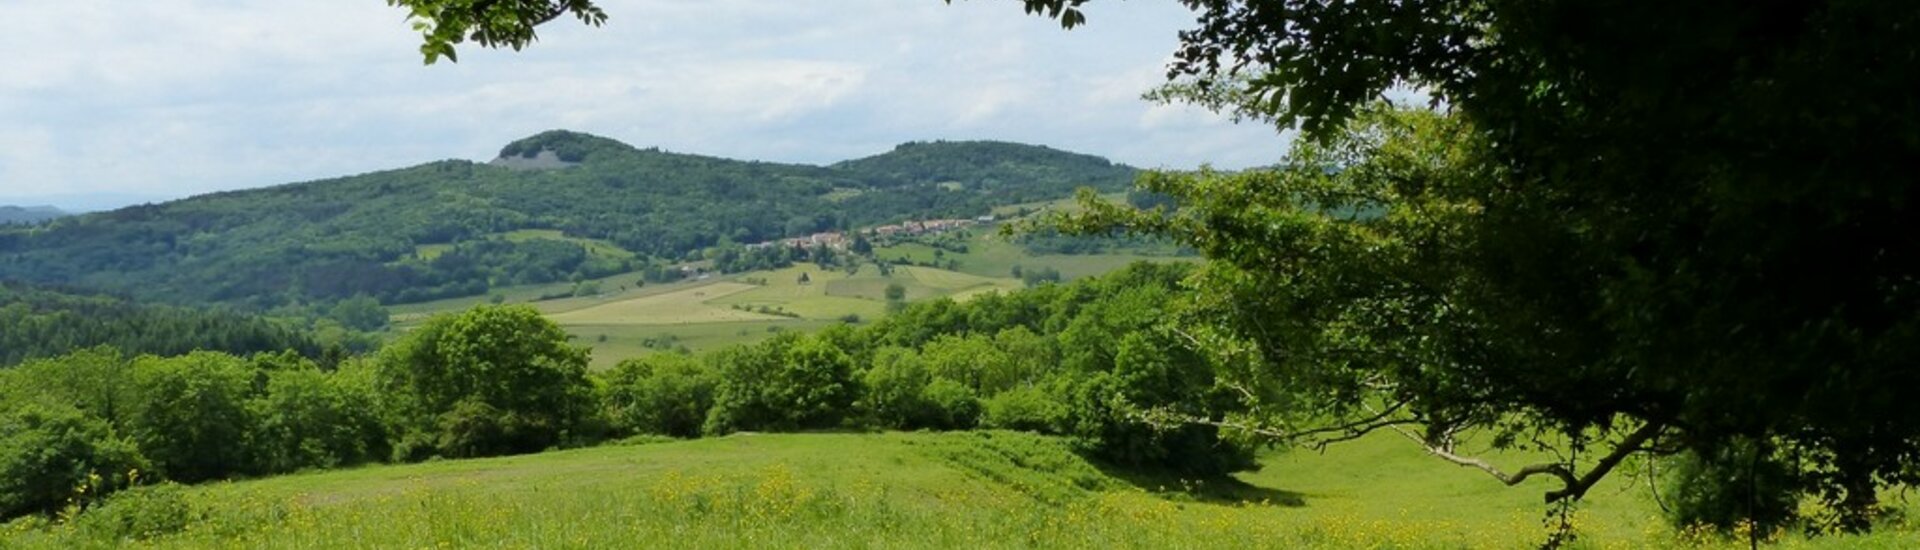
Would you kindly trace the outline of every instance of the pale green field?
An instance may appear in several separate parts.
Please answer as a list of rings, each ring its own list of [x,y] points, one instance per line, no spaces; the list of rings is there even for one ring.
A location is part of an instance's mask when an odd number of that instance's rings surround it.
[[[988,292],[1008,291],[1023,286],[1018,280],[984,277],[935,269],[906,266],[896,268],[891,277],[881,276],[871,264],[850,275],[841,270],[824,270],[807,263],[784,269],[746,273],[706,283],[644,288],[627,294],[540,303],[540,308],[576,338],[576,344],[593,347],[593,368],[607,368],[627,358],[684,347],[696,352],[729,345],[757,342],[781,330],[811,331],[836,323],[850,315],[867,322],[885,316],[884,290],[888,284],[902,284],[910,301],[948,296],[962,299]],[[799,318],[757,313],[760,307],[796,314]],[[809,283],[799,283],[800,273],[807,273]],[[766,284],[746,284],[742,280],[762,281]]]
[[[533,240],[553,240],[573,243],[581,246],[586,249],[589,255],[596,256],[603,256],[621,259],[634,258],[635,254],[615,244],[603,240],[568,236],[559,230],[550,230],[531,229],[527,230],[518,230],[500,234],[506,240],[514,242],[523,242]]]
[[[451,244],[426,244],[415,246],[415,255],[419,260],[431,261],[452,250],[455,246]]]
[[[725,300],[728,296],[759,290],[759,286],[735,282],[721,282],[681,289],[671,292],[609,301],[596,305],[547,315],[549,319],[563,326],[584,325],[661,325],[775,320],[781,317],[755,313],[714,305]]]
[[[886,315],[885,289],[892,284],[902,285],[910,302],[945,297],[964,300],[989,293],[1018,290],[1025,284],[1010,276],[1013,265],[1029,268],[1052,267],[1069,279],[1106,273],[1137,261],[1189,261],[1183,258],[1150,257],[1132,254],[1074,255],[1032,255],[999,237],[992,226],[973,229],[968,254],[950,254],[961,262],[958,271],[899,265],[890,277],[881,275],[873,265],[864,265],[854,274],[804,263],[780,270],[750,272],[675,283],[638,285],[639,272],[596,279],[601,295],[538,301],[538,297],[569,292],[575,285],[563,282],[498,289],[488,295],[390,306],[395,325],[404,332],[434,315],[462,311],[500,296],[504,303],[529,303],[576,337],[575,344],[593,348],[593,367],[606,368],[628,358],[661,351],[660,339],[671,336],[675,340],[668,350],[682,345],[695,352],[730,345],[756,342],[772,335],[767,327],[811,331],[852,316],[867,322]],[[883,258],[933,259],[933,249],[917,243],[877,249]],[[526,230],[502,235],[512,239],[567,238],[552,230]],[[798,283],[800,273],[808,273],[809,283]],[[781,313],[759,313],[761,306]],[[652,338],[657,346],[645,345]]]
[[[1184,487],[1180,480],[1132,476],[1099,468],[1070,453],[1060,440],[1007,432],[757,435],[552,452],[536,455],[325,472],[189,488],[185,502],[195,521],[184,531],[144,542],[153,548],[876,548],[1532,548],[1546,537],[1539,495],[1552,484],[1544,480],[1509,489],[1479,473],[1432,459],[1392,435],[1370,437],[1326,450],[1269,456],[1264,471],[1242,476],[1245,484]],[[1744,541],[1683,539],[1660,520],[1640,489],[1623,475],[1597,488],[1574,516],[1581,533],[1573,548],[1744,547]],[[0,528],[0,548],[80,548],[118,545],[95,530],[17,522]],[[1920,545],[1920,530],[1902,521],[1869,536],[1808,539],[1786,534],[1775,548],[1911,548]],[[1525,457],[1493,456],[1504,464]]]
[[[1012,268],[1017,265],[1025,269],[1048,267],[1056,269],[1068,280],[1097,275],[1116,270],[1138,261],[1172,262],[1177,261],[1197,261],[1190,257],[1160,257],[1126,253],[1112,254],[1067,255],[1053,254],[1037,255],[1028,253],[1024,248],[999,236],[993,227],[974,228],[966,253],[945,252],[936,258],[934,247],[916,243],[876,248],[876,254],[880,257],[892,261],[903,257],[915,262],[930,262],[947,259],[958,260],[958,272],[986,277],[1010,278]]]
[[[697,352],[730,345],[752,343],[775,335],[769,328],[810,332],[852,316],[867,322],[886,315],[884,292],[888,284],[897,283],[906,288],[908,301],[950,296],[960,299],[1022,287],[1020,281],[908,266],[897,267],[891,277],[882,277],[873,265],[864,265],[854,276],[838,269],[822,269],[809,263],[778,270],[750,272],[703,280],[621,288],[639,278],[637,274],[601,278],[602,295],[531,302],[532,306],[575,336],[575,344],[593,348],[592,367],[605,369],[624,359],[681,347]],[[418,325],[431,315],[458,311],[489,301],[484,296],[392,307],[395,323],[402,331]],[[516,287],[502,291],[508,303],[520,303],[543,294],[563,291],[573,286],[569,283]],[[763,306],[799,317],[760,313],[756,310]],[[810,282],[802,285],[797,278],[807,272]],[[670,345],[658,345],[666,337],[674,339]],[[657,346],[645,345],[652,338]]]
[[[512,242],[524,242],[532,240],[550,240],[574,243],[586,249],[589,255],[625,259],[634,258],[635,254],[615,244],[602,240],[567,236],[561,230],[528,229],[488,235],[490,237],[500,237]],[[432,260],[455,248],[450,244],[428,244],[415,246],[415,256],[422,260]]]
[[[721,306],[766,307],[782,309],[808,319],[832,319],[851,314],[871,319],[885,314],[885,305],[883,301],[859,297],[829,295],[828,290],[836,283],[870,277],[879,278],[872,266],[864,266],[859,274],[850,277],[845,271],[834,269],[822,269],[813,264],[797,264],[784,269],[746,273],[735,276],[733,280],[764,279],[765,284],[748,291],[728,295],[712,302]],[[798,280],[803,273],[807,275],[808,282],[802,283]]]
[[[562,282],[501,288],[484,295],[387,306],[396,323],[416,322],[434,314],[457,312],[491,301],[493,293],[501,295],[506,303],[527,303],[544,312],[555,313],[590,307],[612,300],[629,299],[679,291],[686,288],[719,282],[714,280],[698,281],[684,281],[663,284],[649,283],[635,288],[641,277],[639,271],[593,279],[603,293],[597,296],[538,301],[541,296],[568,292],[575,286],[571,282]]]
[[[670,325],[569,325],[562,328],[574,337],[574,344],[592,347],[590,369],[601,370],[611,368],[622,360],[657,353],[676,351],[679,345],[695,353],[728,346],[754,343],[772,336],[780,331],[812,332],[840,322],[836,321],[781,318],[777,320]],[[660,347],[649,347],[646,342],[651,339]]]
[[[1004,277],[989,277],[959,272],[915,266],[902,266],[895,273],[904,273],[924,286],[958,292],[987,288],[1005,290],[1016,290],[1025,287],[1021,280]]]
[[[991,211],[994,215],[1004,218],[1014,216],[1024,209],[1034,215],[1049,212],[1073,213],[1086,210],[1080,204],[1077,198],[1070,197],[1056,200],[1014,204],[995,207]],[[1127,191],[1098,194],[1099,199],[1109,202],[1124,203],[1127,196]]]

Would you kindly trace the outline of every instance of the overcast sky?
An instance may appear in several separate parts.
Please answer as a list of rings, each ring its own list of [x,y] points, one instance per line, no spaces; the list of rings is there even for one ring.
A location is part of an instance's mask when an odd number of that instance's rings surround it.
[[[0,203],[92,208],[391,169],[446,158],[487,160],[511,140],[555,127],[585,131],[639,146],[737,158],[823,164],[882,152],[905,140],[995,139],[1051,145],[1145,167],[1242,167],[1276,161],[1285,144],[1270,127],[1234,124],[1197,108],[1154,105],[1138,96],[1161,80],[1177,31],[1190,25],[1193,17],[1171,0],[1094,3],[1089,26],[1065,32],[1050,20],[1024,15],[1013,0],[966,0],[950,6],[938,0],[602,0],[612,19],[597,30],[566,20],[542,27],[542,40],[523,53],[463,47],[459,64],[421,65],[415,36],[399,11],[380,0],[31,0],[0,3],[0,51],[7,53],[0,79]]]

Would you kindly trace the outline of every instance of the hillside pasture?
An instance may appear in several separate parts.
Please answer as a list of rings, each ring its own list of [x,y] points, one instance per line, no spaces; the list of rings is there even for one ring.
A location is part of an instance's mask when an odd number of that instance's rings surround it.
[[[851,276],[844,271],[836,269],[823,269],[813,264],[799,264],[783,269],[748,273],[737,276],[735,280],[751,279],[766,282],[749,291],[733,294],[714,300],[715,305],[749,308],[766,307],[785,311],[809,319],[834,319],[850,315],[871,319],[885,314],[885,304],[881,301],[852,296],[830,295],[829,289],[850,279],[877,278],[877,272],[869,266],[863,267],[861,273]],[[799,282],[802,274],[806,274],[807,282]]]
[[[644,546],[691,548],[1525,548],[1537,546],[1549,533],[1538,495],[1553,483],[1544,479],[1508,488],[1479,473],[1432,459],[1394,434],[1377,434],[1325,450],[1268,455],[1263,470],[1233,482],[1177,480],[1108,469],[1072,454],[1063,440],[1010,432],[742,435],[719,438],[617,445],[512,457],[363,468],[189,487],[179,508],[192,518],[186,528],[143,542],[153,548],[248,547],[283,548],[604,548]],[[1743,548],[1745,542],[1678,532],[1666,525],[1630,475],[1609,478],[1572,515],[1580,535],[1573,548]],[[0,547],[32,549],[116,545],[113,517],[73,524],[48,527],[21,521],[0,527]],[[1775,548],[1911,548],[1920,543],[1920,531],[1901,521],[1868,536],[1809,538],[1785,534]],[[1504,464],[1538,457],[1495,454],[1489,457]]]
[[[779,318],[775,320],[659,325],[564,325],[563,329],[573,336],[575,345],[592,347],[592,353],[589,367],[595,370],[611,368],[623,360],[658,353],[673,353],[683,347],[688,351],[697,353],[733,345],[756,343],[783,331],[812,332],[840,321]]]
[[[606,368],[628,358],[686,347],[693,351],[757,342],[781,330],[813,331],[848,318],[872,321],[886,315],[885,289],[892,284],[902,285],[908,302],[946,297],[963,300],[988,293],[1013,291],[1025,285],[1009,275],[1011,266],[1053,267],[1069,278],[1096,275],[1151,257],[1125,254],[1076,256],[1064,255],[1034,256],[986,231],[976,231],[969,254],[951,255],[961,260],[960,271],[897,264],[891,276],[884,276],[870,263],[861,265],[855,273],[804,263],[781,269],[740,273],[703,279],[639,285],[640,272],[589,280],[602,291],[596,295],[540,300],[544,296],[565,295],[574,288],[573,282],[507,287],[488,295],[388,306],[396,326],[405,331],[433,315],[458,312],[497,298],[506,303],[529,303],[575,337],[575,344],[594,349],[592,367]],[[881,249],[883,258],[896,258],[901,255],[932,257],[932,249],[919,243]],[[799,283],[801,273],[808,274],[808,283]]]
[[[1194,261],[1188,257],[1153,256],[1129,252],[1075,255],[1059,254],[1035,254],[999,235],[994,225],[972,229],[966,242],[968,251],[964,253],[941,251],[925,244],[910,242],[875,248],[876,255],[891,262],[905,259],[907,263],[936,264],[949,260],[958,261],[957,272],[991,278],[1011,278],[1012,268],[1019,265],[1023,269],[1052,268],[1058,270],[1064,279],[1070,280],[1107,273],[1137,261]]]
[[[498,238],[517,243],[535,240],[547,240],[572,243],[582,246],[590,256],[608,257],[619,259],[631,259],[637,255],[617,245],[603,240],[568,236],[559,230],[541,229],[528,229],[485,235],[478,238]],[[434,244],[419,244],[414,247],[414,255],[417,259],[431,261],[454,249],[453,244],[438,243]]]
[[[731,295],[758,290],[759,286],[735,282],[720,282],[711,284],[678,289],[672,292],[610,301],[596,305],[547,315],[555,322],[563,326],[584,325],[654,325],[776,320],[780,317],[712,305]]]
[[[534,240],[548,240],[573,243],[582,246],[590,255],[622,259],[630,259],[636,256],[633,252],[627,250],[613,243],[602,240],[569,236],[558,230],[536,229],[509,231],[498,236],[512,242],[524,242]]]

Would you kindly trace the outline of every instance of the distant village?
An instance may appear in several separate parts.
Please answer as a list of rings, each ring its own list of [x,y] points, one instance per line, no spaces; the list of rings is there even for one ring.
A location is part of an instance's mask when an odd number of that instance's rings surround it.
[[[936,234],[952,231],[985,223],[993,223],[996,218],[990,214],[971,219],[941,219],[917,221],[909,221],[897,224],[879,226],[855,232],[873,238],[879,238]],[[852,243],[852,237],[845,233],[834,231],[817,233],[810,235],[747,245],[751,249],[783,245],[794,248],[808,248],[825,247],[839,251],[846,251]]]

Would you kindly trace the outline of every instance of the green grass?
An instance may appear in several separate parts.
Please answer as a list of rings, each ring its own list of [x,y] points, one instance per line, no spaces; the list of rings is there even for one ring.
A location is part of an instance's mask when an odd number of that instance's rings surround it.
[[[738,282],[719,282],[717,283],[683,288],[670,292],[634,297],[619,297],[581,308],[547,314],[549,318],[562,326],[583,325],[654,325],[776,320],[777,316],[755,313],[714,305],[732,295],[756,291],[762,287]]]
[[[536,240],[549,240],[575,243],[586,249],[589,255],[625,259],[635,258],[636,254],[608,241],[567,236],[561,230],[537,229],[529,229],[486,235],[481,238],[498,237],[515,243]],[[415,246],[415,256],[421,260],[430,261],[455,248],[452,244],[424,244]]]
[[[1242,476],[1247,485],[1224,490],[1128,481],[1079,458],[1056,439],[1004,432],[757,435],[553,452],[526,456],[346,470],[194,487],[186,499],[203,518],[185,531],[147,541],[151,547],[370,548],[628,548],[633,547],[930,548],[1528,548],[1544,539],[1539,496],[1548,481],[1507,488],[1478,473],[1437,462],[1389,434],[1333,447],[1325,453],[1299,452],[1269,457],[1264,471]],[[1681,543],[1622,476],[1601,486],[1575,516],[1582,533],[1579,548],[1667,548]],[[68,548],[112,545],[75,528],[18,522],[0,528],[0,548]],[[1920,544],[1920,531],[1904,523],[1865,537],[1783,540],[1781,548],[1909,548]],[[1741,547],[1721,540],[1709,546]]]
[[[567,325],[562,328],[575,337],[574,344],[592,347],[590,368],[600,370],[610,368],[624,359],[670,351],[645,345],[648,340],[667,343],[669,347],[682,346],[695,353],[733,345],[756,343],[782,331],[812,332],[840,321],[785,319],[776,320],[672,325]]]
[[[589,255],[610,257],[620,259],[629,259],[635,257],[635,254],[613,243],[601,240],[568,236],[559,230],[528,229],[508,232],[498,235],[507,240],[513,242],[524,242],[534,240],[550,240],[574,243],[586,249]]]
[[[664,284],[650,283],[637,288],[633,286],[642,277],[638,271],[594,279],[602,291],[600,296],[539,301],[539,297],[569,292],[575,287],[573,282],[561,282],[498,288],[485,295],[473,296],[407,304],[387,305],[395,322],[403,324],[420,321],[431,315],[463,311],[476,305],[490,302],[495,294],[501,295],[504,303],[530,303],[544,312],[559,312],[588,307],[613,299],[630,298],[673,292],[686,288],[710,283],[715,281],[686,281]]]
[[[838,269],[822,269],[810,263],[782,269],[750,272],[709,279],[632,287],[639,274],[625,274],[599,279],[601,295],[532,302],[541,295],[565,292],[574,286],[570,283],[522,286],[498,290],[506,303],[529,303],[575,337],[575,344],[593,348],[592,367],[607,368],[625,359],[663,350],[645,344],[672,336],[674,346],[682,345],[695,352],[731,345],[753,343],[776,334],[767,329],[811,331],[836,323],[850,315],[869,321],[886,315],[885,289],[888,284],[903,284],[909,301],[948,296],[964,299],[981,293],[1020,289],[1020,281],[910,266],[897,267],[891,277],[882,277],[871,264],[852,275]],[[416,327],[432,315],[456,312],[490,301],[489,297],[472,297],[390,307],[395,324],[402,331]],[[798,283],[800,273],[808,273],[809,283]],[[761,306],[786,314],[760,313]]]
[[[811,319],[834,319],[850,314],[872,319],[885,314],[885,302],[860,297],[831,295],[827,291],[838,282],[867,277],[879,277],[871,267],[864,268],[860,274],[852,276],[838,269],[824,269],[812,264],[797,264],[784,269],[747,273],[736,276],[735,280],[764,280],[765,284],[748,291],[729,295],[712,301],[715,305],[757,308],[762,306],[781,309]],[[807,275],[808,283],[798,282],[802,273]]]
[[[927,263],[953,259],[959,262],[957,271],[978,276],[1010,279],[1013,266],[1031,269],[1050,267],[1059,271],[1065,279],[1074,279],[1107,273],[1138,261],[1196,261],[1187,257],[1150,256],[1130,252],[1078,255],[1050,254],[1031,254],[1025,248],[998,235],[997,226],[984,226],[971,229],[966,253],[942,252],[936,256],[936,248],[913,242],[876,248],[876,256],[892,261],[905,258],[912,262]]]
[[[1068,279],[1103,274],[1137,261],[1189,261],[1184,258],[1152,257],[1126,253],[1090,255],[1034,255],[998,236],[993,226],[972,229],[967,254],[942,254],[961,262],[957,271],[898,265],[890,277],[880,275],[876,267],[864,264],[856,274],[804,264],[776,270],[741,273],[701,280],[633,286],[641,277],[638,272],[595,279],[601,295],[540,301],[539,297],[567,293],[575,286],[566,282],[501,288],[482,296],[389,306],[396,326],[404,332],[433,315],[456,312],[491,301],[496,294],[506,303],[529,303],[576,336],[576,344],[594,348],[593,365],[602,369],[623,359],[660,351],[645,345],[646,340],[672,336],[693,351],[758,341],[772,335],[767,326],[809,332],[851,315],[869,321],[886,314],[885,289],[894,283],[904,287],[908,302],[947,297],[963,300],[989,292],[1006,292],[1022,288],[1024,283],[1011,276],[1012,266],[1057,268]],[[935,256],[933,247],[910,243],[876,250],[881,258],[932,261]],[[567,238],[552,230],[527,230],[501,234],[508,239]],[[809,283],[798,283],[800,273],[808,274]],[[782,313],[760,313],[762,307]]]
[[[415,246],[415,254],[418,259],[426,261],[431,261],[448,252],[454,249],[454,245],[450,244],[424,244]]]
[[[1048,212],[1055,212],[1072,213],[1084,211],[1077,198],[1073,197],[1061,199],[1006,205],[993,208],[991,212],[996,216],[1003,217],[1010,217],[1025,211],[1033,215]],[[1110,202],[1126,202],[1127,191],[1098,194],[1099,199]]]

